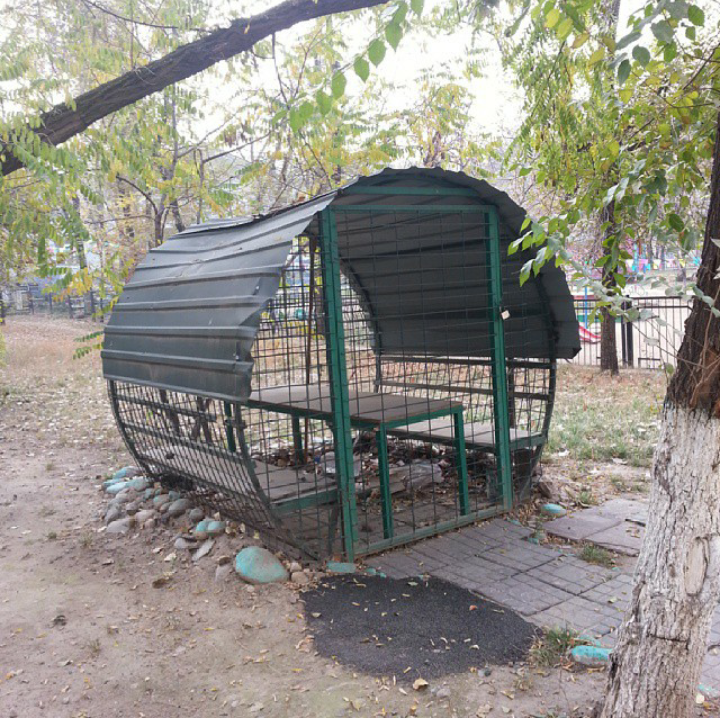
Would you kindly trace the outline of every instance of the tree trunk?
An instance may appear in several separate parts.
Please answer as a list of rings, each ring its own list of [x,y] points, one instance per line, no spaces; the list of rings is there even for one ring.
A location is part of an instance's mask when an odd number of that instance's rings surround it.
[[[601,352],[601,371],[609,371],[612,376],[619,375],[616,336],[616,318],[607,308],[603,308],[601,314],[601,338],[600,342]],[[602,251],[606,253],[610,251],[610,247],[614,242],[617,231],[615,216],[615,201],[611,202],[603,208],[600,217],[600,226],[603,237]],[[616,269],[614,265],[606,265],[603,270],[603,285],[609,288],[615,284],[614,276]]]
[[[601,330],[600,353],[601,371],[609,371],[612,376],[619,375],[619,368],[617,355],[616,334],[616,317],[610,313],[608,309],[602,309],[601,314]]]
[[[709,304],[696,297],[686,325],[675,375],[671,379],[664,407],[661,432],[653,467],[654,482],[647,529],[635,574],[633,595],[612,659],[609,683],[602,713],[606,717],[687,717],[692,713],[694,698],[705,654],[708,633],[720,591],[720,377],[720,320],[711,313]],[[716,302],[720,296],[720,280],[714,277],[720,262],[720,249],[712,240],[720,237],[720,117],[718,113],[709,208],[697,285],[704,294]]]
[[[216,30],[144,66],[136,68],[75,98],[71,104],[61,103],[41,115],[37,127],[26,126],[22,131],[0,141],[0,168],[4,176],[26,165],[11,152],[15,141],[28,141],[33,131],[46,143],[57,145],[82,132],[95,122],[145,97],[207,69],[220,61],[227,60],[249,49],[259,41],[301,22],[333,14],[386,4],[390,0],[287,0],[280,4],[250,18],[237,19],[228,27]]]

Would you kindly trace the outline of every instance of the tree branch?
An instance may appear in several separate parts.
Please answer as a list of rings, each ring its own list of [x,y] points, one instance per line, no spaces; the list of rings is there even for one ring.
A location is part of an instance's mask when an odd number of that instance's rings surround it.
[[[286,0],[277,6],[249,18],[237,19],[228,27],[216,30],[197,40],[182,46],[145,66],[138,68],[77,97],[71,104],[61,103],[42,114],[37,129],[29,126],[5,139],[0,139],[0,167],[3,176],[23,167],[24,163],[13,154],[12,149],[16,139],[33,131],[47,144],[57,145],[84,131],[95,122],[173,84],[197,74],[221,61],[229,59],[249,49],[259,41],[279,31],[287,29],[301,22],[337,13],[346,12],[386,4],[390,0]]]

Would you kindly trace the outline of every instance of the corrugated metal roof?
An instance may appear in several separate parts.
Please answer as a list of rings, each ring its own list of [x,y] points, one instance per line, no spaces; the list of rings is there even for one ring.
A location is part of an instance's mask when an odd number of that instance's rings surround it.
[[[425,209],[444,204],[493,205],[498,211],[503,248],[504,306],[513,309],[548,309],[554,333],[549,334],[539,316],[512,314],[505,324],[507,357],[573,357],[580,348],[577,321],[564,273],[553,265],[546,265],[537,278],[520,288],[517,279],[526,254],[506,255],[507,245],[518,236],[526,213],[502,191],[464,174],[435,169],[385,170],[322,196],[262,217],[224,220],[192,227],[174,236],[147,255],[123,291],[106,328],[103,367],[106,378],[240,401],[250,396],[251,349],[263,310],[276,293],[295,236],[317,233],[317,214],[331,204],[338,213],[339,251],[343,267],[355,287],[361,289],[377,320],[377,337],[383,352],[406,351],[487,356],[486,325],[480,314],[473,320],[468,313],[468,305],[480,309],[486,303],[488,291],[482,276],[471,276],[469,269],[482,264],[482,249],[465,250],[461,265],[447,250],[455,237],[463,245],[473,226],[453,222],[452,215],[423,215],[422,234],[411,224],[395,233],[391,262],[395,269],[401,254],[404,271],[401,286],[389,287],[379,283],[379,256],[373,254],[383,238],[378,228],[362,229],[364,214],[341,213],[343,205],[416,205]],[[415,186],[438,190],[431,195],[413,196],[362,194],[365,185],[376,190]],[[398,313],[398,309],[417,309],[419,304],[433,311],[419,323]],[[455,308],[447,289],[454,284],[463,284],[463,307]],[[448,196],[454,188],[473,188],[477,196]],[[374,224],[383,225],[383,212],[373,215]],[[436,238],[441,231],[443,240],[439,249]]]

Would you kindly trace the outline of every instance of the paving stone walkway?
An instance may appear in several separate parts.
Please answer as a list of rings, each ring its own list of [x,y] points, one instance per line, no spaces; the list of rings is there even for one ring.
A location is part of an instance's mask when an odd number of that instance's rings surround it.
[[[633,556],[638,554],[640,549],[648,512],[648,501],[624,498],[614,498],[600,505],[574,512],[544,524],[546,532],[559,537],[577,542],[588,542],[624,554]]]
[[[509,520],[496,519],[475,527],[469,527],[373,558],[373,566],[395,579],[428,574],[454,583],[514,610],[533,623],[545,627],[567,627],[593,638],[601,645],[612,648],[616,641],[617,631],[631,596],[632,575],[628,566],[609,569],[585,562],[567,550],[536,544],[531,537],[533,530]],[[720,691],[720,608],[714,619],[701,681],[713,691]]]

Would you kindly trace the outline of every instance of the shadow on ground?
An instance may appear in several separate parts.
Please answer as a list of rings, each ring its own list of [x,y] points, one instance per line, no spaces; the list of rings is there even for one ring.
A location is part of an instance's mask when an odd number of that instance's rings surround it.
[[[378,576],[344,575],[327,579],[317,588],[303,593],[307,620],[315,638],[315,647],[320,654],[369,674],[395,676],[399,680],[430,679],[495,664],[504,664],[524,660],[539,630],[511,610],[485,600],[458,586],[432,577],[395,580]]]

